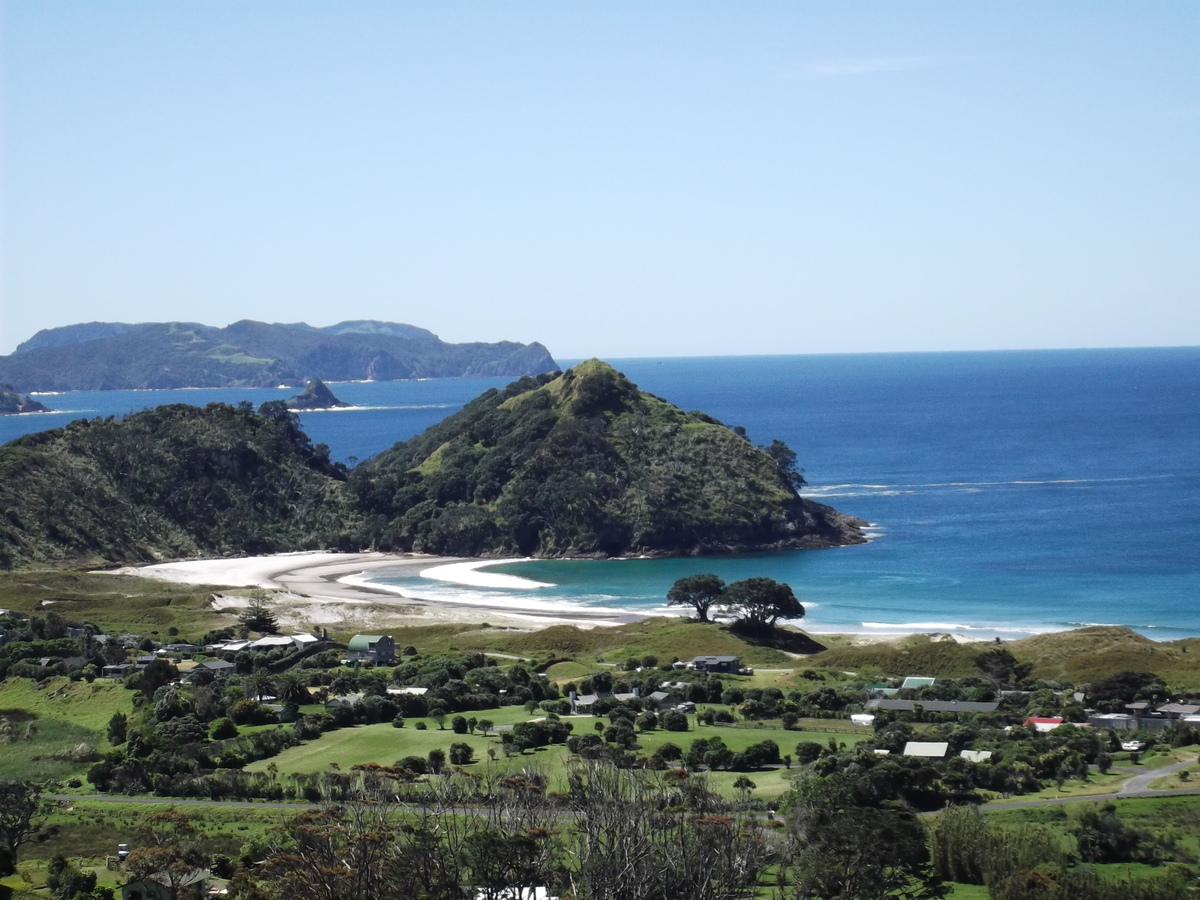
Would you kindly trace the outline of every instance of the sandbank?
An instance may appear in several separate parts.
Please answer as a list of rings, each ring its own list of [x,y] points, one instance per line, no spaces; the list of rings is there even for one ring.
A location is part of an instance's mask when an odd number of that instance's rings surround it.
[[[386,589],[366,580],[375,570],[412,568],[416,572],[443,565],[461,564],[465,567],[481,564],[476,560],[419,554],[311,552],[301,552],[242,558],[191,560],[107,570],[113,574],[127,574],[174,583],[231,588],[259,588],[281,592],[274,607],[282,625],[293,627],[375,628],[455,623],[496,625],[531,629],[566,623],[586,628],[637,621],[647,616],[620,611],[566,611],[522,607],[519,600],[504,608],[435,600],[420,596],[419,590]],[[214,609],[232,609],[246,606],[247,597],[214,594]]]

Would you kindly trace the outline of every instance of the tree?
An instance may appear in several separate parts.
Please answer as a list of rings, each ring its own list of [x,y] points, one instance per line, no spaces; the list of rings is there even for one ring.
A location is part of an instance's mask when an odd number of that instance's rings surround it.
[[[787,484],[795,489],[808,483],[803,474],[803,469],[798,467],[797,460],[797,454],[783,441],[774,438],[771,444],[763,449],[774,459],[780,475]]]
[[[974,661],[975,665],[981,676],[998,689],[1016,686],[1028,678],[1033,667],[1031,663],[1019,663],[1006,648],[994,648],[978,655]]]
[[[756,783],[744,775],[740,775],[733,783],[733,788],[738,792],[739,798],[743,803],[749,800],[750,794],[756,787]]]
[[[708,611],[720,600],[725,588],[725,581],[715,574],[697,574],[677,579],[666,595],[669,606],[687,606],[695,609],[700,622],[709,622]]]
[[[471,764],[474,760],[473,748],[468,743],[462,742],[455,742],[450,745],[449,758],[451,764],[460,766]]]
[[[114,746],[118,746],[126,741],[127,737],[127,718],[124,713],[116,712],[109,721],[107,728],[107,735],[110,743]]]
[[[305,676],[294,670],[289,670],[280,674],[276,679],[277,695],[280,701],[287,703],[305,704],[311,701]]]
[[[40,801],[40,789],[30,782],[14,781],[0,781],[0,877],[15,873],[19,849],[39,828],[44,814]]]
[[[800,619],[806,614],[804,608],[797,599],[789,585],[766,577],[754,577],[735,582],[727,587],[721,602],[722,606],[728,608],[737,615],[739,625],[753,631],[773,628],[779,618]]]
[[[432,719],[437,723],[439,730],[444,730],[444,722],[447,714],[445,710],[440,707],[435,707],[428,712],[428,717]]]
[[[905,900],[929,900],[943,896],[946,890],[931,866],[924,826],[911,809],[887,801],[879,806],[862,805],[870,799],[852,777],[842,775],[806,779],[785,796],[784,805],[791,820],[790,868],[792,882],[783,893],[788,900],[882,900],[889,897]]]
[[[274,680],[268,672],[260,669],[243,677],[241,684],[243,692],[246,698],[261,702],[264,697],[274,696],[275,692]]]
[[[277,616],[270,608],[267,596],[264,592],[255,592],[250,599],[246,610],[239,615],[239,621],[244,628],[264,634],[273,634],[279,631]]]

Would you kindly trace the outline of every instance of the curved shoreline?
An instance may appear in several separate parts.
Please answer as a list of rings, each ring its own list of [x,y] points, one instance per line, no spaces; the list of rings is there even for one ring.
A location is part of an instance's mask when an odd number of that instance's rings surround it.
[[[443,622],[504,624],[512,627],[544,627],[556,624],[570,624],[582,627],[623,624],[644,619],[646,615],[617,610],[564,610],[515,601],[503,607],[427,598],[372,582],[367,574],[378,569],[417,568],[417,574],[444,566],[483,567],[508,560],[480,560],[426,555],[373,552],[346,553],[314,551],[228,559],[189,560],[143,566],[126,566],[106,573],[151,578],[171,583],[236,588],[261,588],[286,592],[285,604],[291,608],[298,620],[329,625],[344,619],[361,619],[369,606],[384,618],[411,619],[412,626]]]
[[[410,588],[387,586],[371,580],[371,574],[380,570],[409,569],[416,578],[447,566],[466,588],[470,587],[469,572],[513,560],[472,559],[408,553],[304,551],[254,557],[190,560],[106,570],[105,574],[123,574],[181,584],[233,588],[260,588],[282,592],[276,607],[282,624],[292,627],[377,628],[449,624],[483,624],[514,628],[535,629],[563,623],[584,628],[624,624],[671,613],[663,608],[641,613],[609,608],[571,608],[514,598],[501,605],[421,596]],[[866,642],[892,640],[923,631],[887,623],[874,623],[866,631],[804,628],[810,634],[845,634]],[[238,609],[249,603],[245,597],[213,595],[215,609]],[[981,634],[948,633],[947,638],[960,642],[988,640]],[[490,583],[497,575],[481,577]]]

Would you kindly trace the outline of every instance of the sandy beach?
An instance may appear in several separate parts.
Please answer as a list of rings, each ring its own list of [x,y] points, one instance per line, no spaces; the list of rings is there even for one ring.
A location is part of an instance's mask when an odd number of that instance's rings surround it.
[[[637,613],[611,610],[575,611],[521,607],[516,599],[512,606],[490,606],[422,597],[419,590],[389,588],[369,582],[372,572],[411,569],[414,573],[445,565],[459,569],[460,584],[471,585],[470,570],[496,561],[417,554],[313,552],[299,552],[240,558],[193,560],[107,570],[107,574],[127,574],[169,582],[214,587],[213,608],[232,611],[247,607],[250,589],[259,588],[276,592],[274,608],[283,627],[297,629],[382,630],[391,627],[444,624],[484,624],[497,627],[534,630],[559,623],[585,628],[616,625],[647,618]],[[864,644],[901,639],[913,633],[899,630],[849,634],[854,643]],[[962,643],[978,641],[978,637],[946,631],[938,637]],[[804,629],[817,637],[841,632]],[[235,593],[222,593],[220,589],[242,589]]]
[[[254,557],[184,561],[109,570],[112,574],[129,574],[178,584],[209,585],[218,588],[260,588],[279,592],[275,609],[282,625],[290,627],[384,628],[389,626],[464,623],[535,629],[555,624],[570,624],[585,628],[620,624],[645,618],[633,613],[546,611],[515,606],[502,608],[436,601],[372,585],[362,577],[380,569],[427,569],[437,565],[476,564],[480,561],[418,554],[301,552]],[[214,593],[214,609],[235,609],[247,606],[246,595]]]

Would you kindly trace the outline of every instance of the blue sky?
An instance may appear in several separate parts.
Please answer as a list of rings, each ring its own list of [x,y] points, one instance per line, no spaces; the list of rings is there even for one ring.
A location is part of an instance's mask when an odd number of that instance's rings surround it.
[[[837,352],[1200,344],[1200,3],[1170,3],[365,3],[195,3],[5,0],[3,7],[1,354],[42,328],[84,321],[305,321],[319,326],[354,317],[411,322],[450,340],[541,340],[559,357]]]

